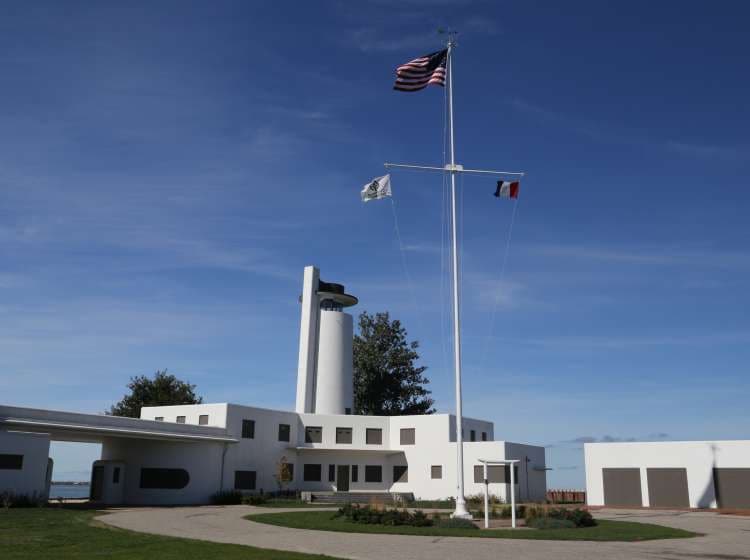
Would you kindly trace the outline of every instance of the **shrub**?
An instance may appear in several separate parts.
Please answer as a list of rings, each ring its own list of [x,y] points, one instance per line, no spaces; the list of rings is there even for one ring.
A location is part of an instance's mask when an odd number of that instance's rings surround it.
[[[211,496],[211,503],[215,505],[234,505],[241,504],[243,497],[240,491],[234,490],[223,490],[215,493]]]
[[[512,508],[509,504],[508,506],[503,507],[498,517],[505,518],[511,518]],[[516,514],[517,518],[524,518],[526,515],[526,509],[527,509],[525,505],[516,505]]]
[[[0,493],[0,503],[5,509],[14,508],[44,507],[47,503],[47,500],[42,495],[35,492],[31,494],[16,494],[9,491]]]
[[[470,520],[458,518],[449,518],[445,519],[440,519],[435,521],[434,526],[441,528],[470,529],[478,529],[478,527]]]
[[[526,524],[528,526],[537,529],[552,529],[575,528],[576,526],[574,522],[566,519],[558,519],[547,517],[536,517]]]
[[[547,508],[539,506],[531,506],[526,509],[525,518],[527,526],[533,527],[536,519],[553,519],[571,522],[574,527],[587,527],[596,526],[596,521],[588,510],[578,508],[574,509],[558,508]]]
[[[368,505],[364,506],[360,506],[355,504],[345,504],[335,513],[333,518],[342,517],[349,521],[356,523],[365,524],[396,526],[403,525],[423,527],[432,525],[434,521],[420,510],[410,513],[406,509],[400,510],[396,508],[389,509],[373,507]]]
[[[256,506],[265,504],[269,501],[267,495],[263,494],[250,494],[252,495],[243,496],[241,502],[243,504]]]

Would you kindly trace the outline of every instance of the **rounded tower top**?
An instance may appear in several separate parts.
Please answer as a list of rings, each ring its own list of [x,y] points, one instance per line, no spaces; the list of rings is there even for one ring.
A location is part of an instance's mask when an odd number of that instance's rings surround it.
[[[343,284],[326,282],[319,280],[317,294],[319,297],[322,307],[328,300],[338,307],[349,307],[357,304],[358,300],[355,296],[345,293],[345,288]]]

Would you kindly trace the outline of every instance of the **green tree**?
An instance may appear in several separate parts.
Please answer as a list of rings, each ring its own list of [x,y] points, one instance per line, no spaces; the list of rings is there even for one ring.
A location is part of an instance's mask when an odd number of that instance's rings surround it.
[[[125,395],[122,400],[111,407],[106,413],[110,415],[139,418],[142,406],[155,406],[189,404],[200,404],[203,400],[201,396],[197,396],[195,392],[195,385],[180,380],[165,370],[157,370],[152,379],[146,376],[132,377],[128,386],[130,393]]]
[[[434,400],[428,396],[432,392],[423,387],[430,382],[423,374],[427,367],[414,365],[419,358],[417,351],[419,345],[417,341],[407,342],[407,333],[398,320],[391,321],[387,312],[371,315],[365,311],[359,315],[359,333],[355,335],[353,344],[354,356],[354,413],[364,415],[395,415],[430,414],[434,412],[433,406]]]

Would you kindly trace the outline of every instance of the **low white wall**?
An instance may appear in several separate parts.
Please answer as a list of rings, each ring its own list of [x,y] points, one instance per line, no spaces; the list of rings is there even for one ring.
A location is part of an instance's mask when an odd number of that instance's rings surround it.
[[[31,496],[35,494],[44,498],[48,498],[47,476],[50,441],[49,435],[45,434],[0,431],[0,454],[23,455],[22,469],[0,469],[0,493],[8,491],[13,493]]]
[[[713,468],[750,468],[750,441],[746,440],[732,441],[642,442],[608,443],[584,443],[586,478],[587,504],[597,506],[604,505],[604,494],[602,468],[639,468],[641,476],[642,504],[648,508],[649,504],[647,468],[685,468],[687,472],[688,489],[690,506],[698,508],[717,508],[713,479]]]

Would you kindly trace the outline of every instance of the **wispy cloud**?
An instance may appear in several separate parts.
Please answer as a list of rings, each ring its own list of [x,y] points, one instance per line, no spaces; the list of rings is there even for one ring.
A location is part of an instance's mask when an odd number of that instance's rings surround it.
[[[645,437],[628,436],[624,437],[619,436],[605,435],[600,437],[592,436],[581,436],[561,442],[562,443],[574,444],[595,443],[606,443],[627,442],[646,441],[665,440],[670,439],[669,434],[663,433],[657,433],[655,434],[651,434]]]

